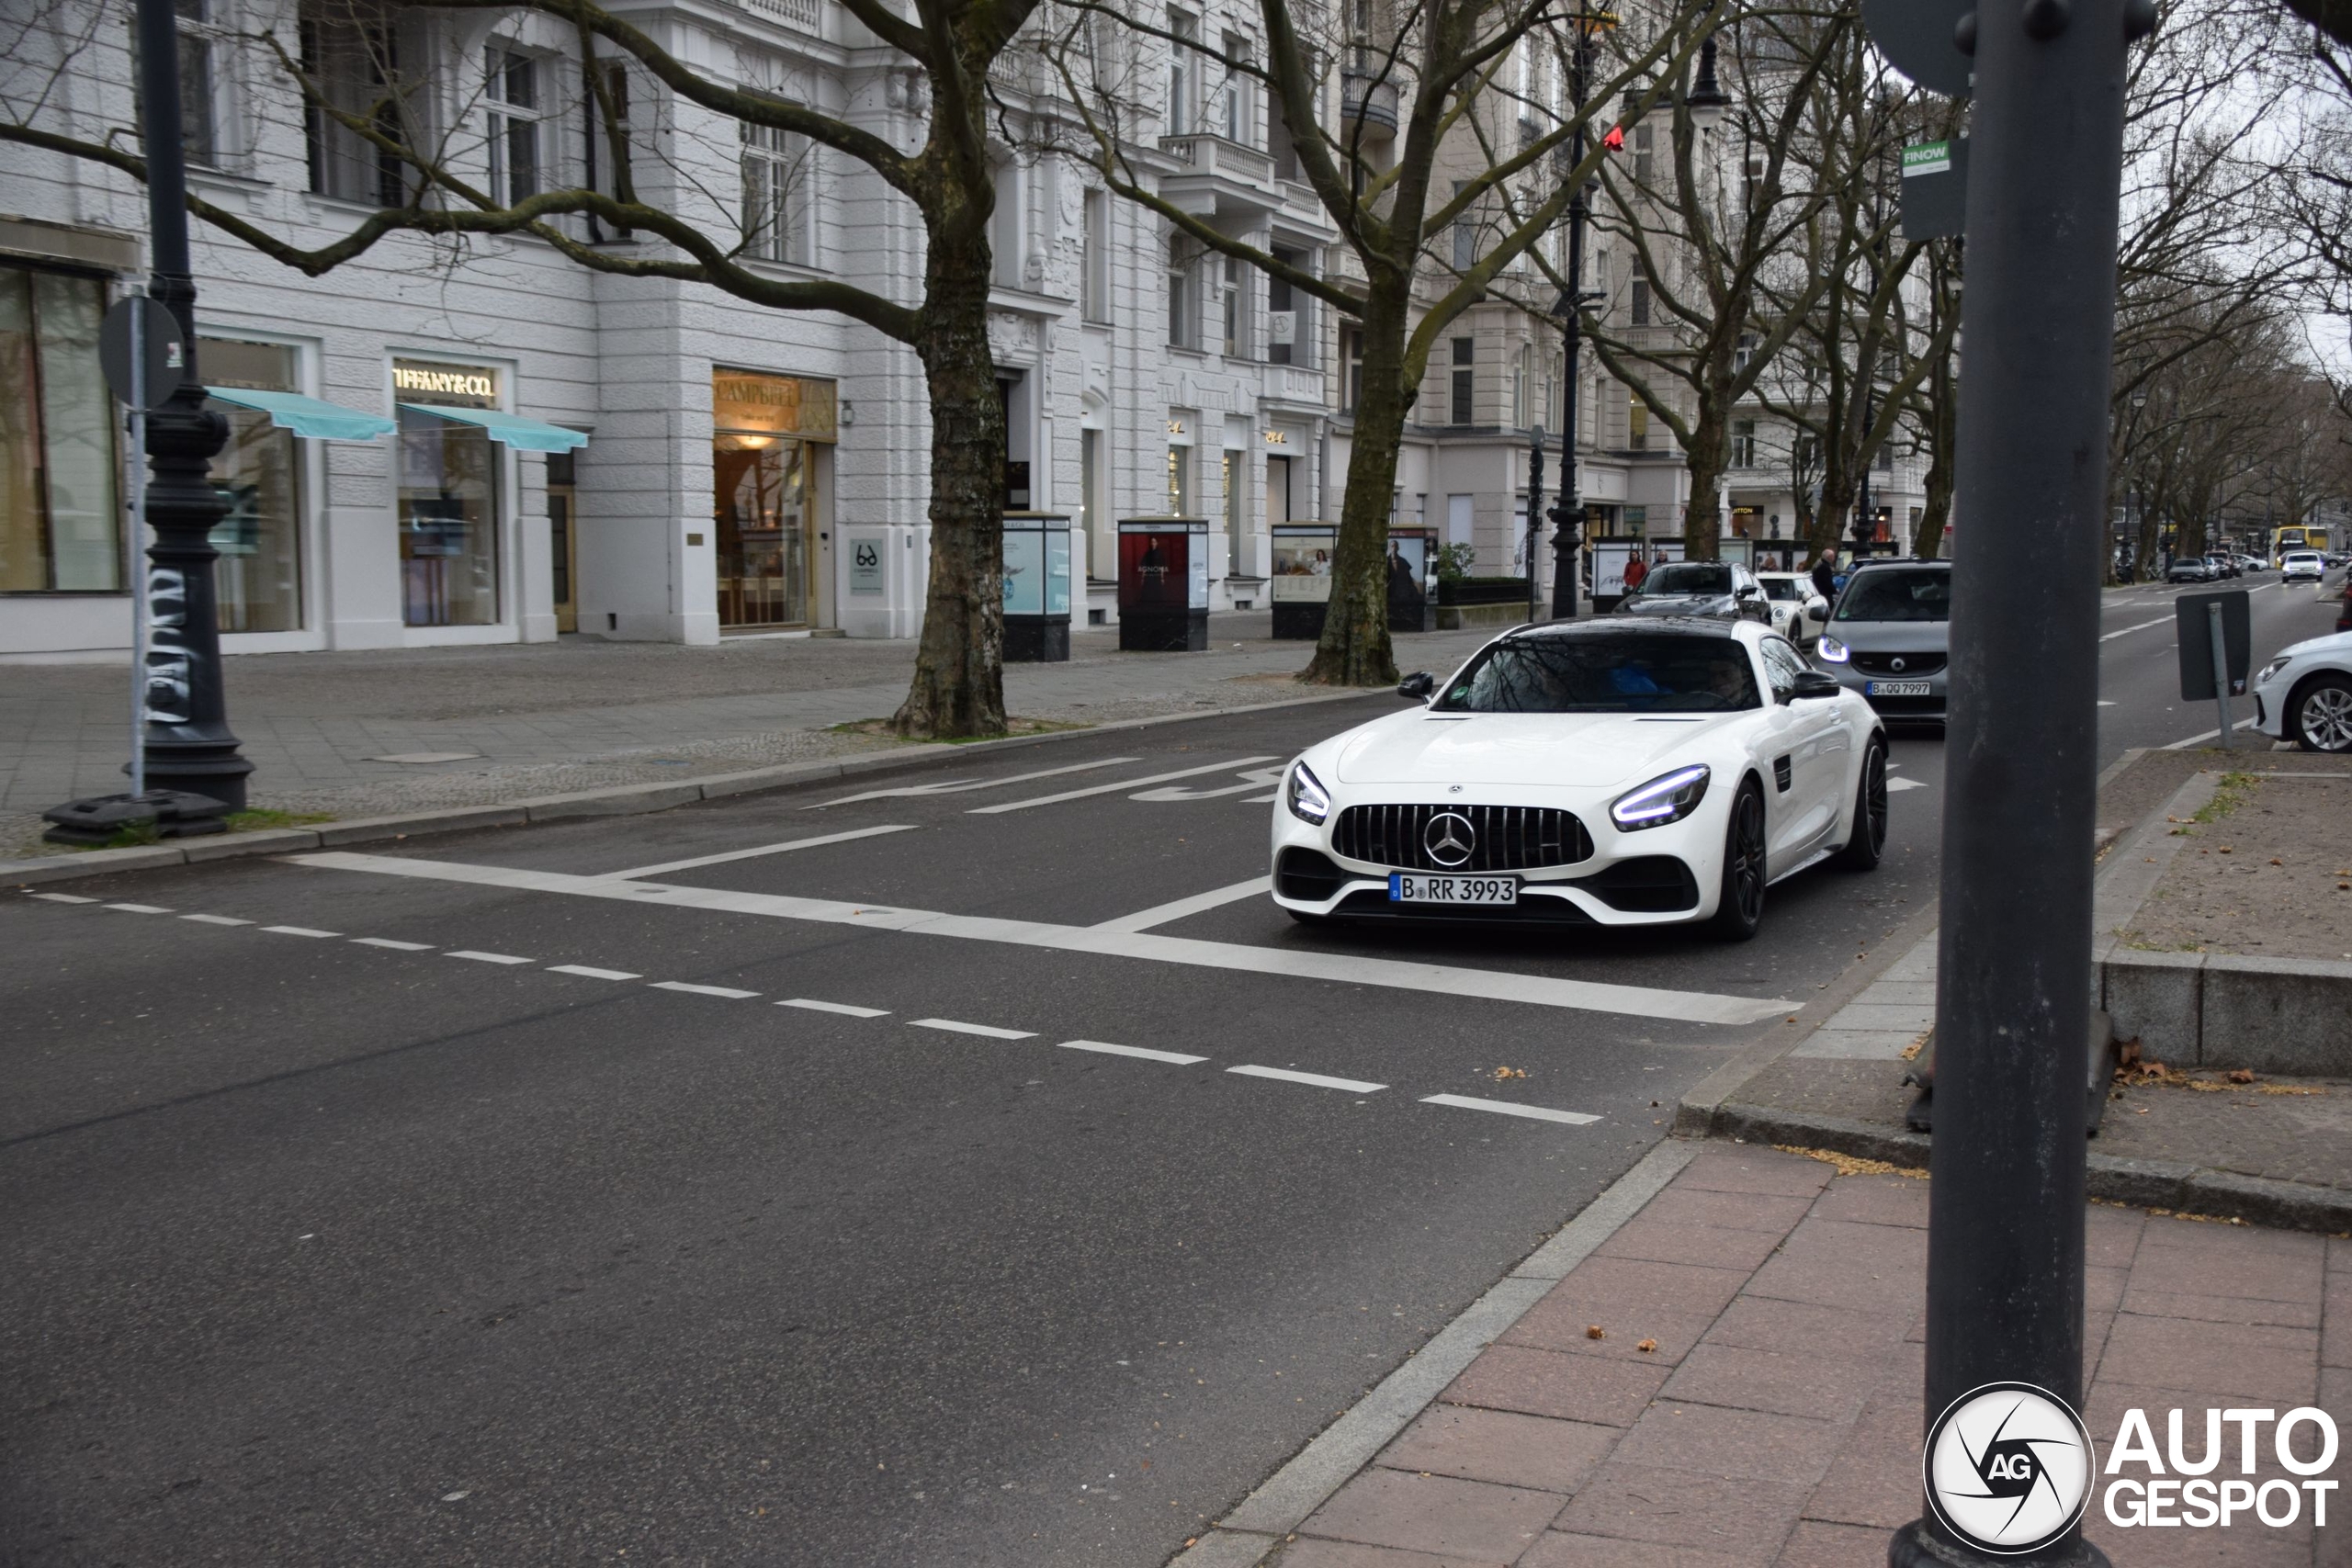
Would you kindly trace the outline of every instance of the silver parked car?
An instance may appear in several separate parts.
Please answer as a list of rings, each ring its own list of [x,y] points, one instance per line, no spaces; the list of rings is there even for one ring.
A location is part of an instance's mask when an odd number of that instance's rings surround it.
[[[1890,723],[1945,721],[1951,569],[1948,561],[1894,560],[1862,564],[1848,581],[1813,651],[1815,662],[1848,688],[1858,692]]]

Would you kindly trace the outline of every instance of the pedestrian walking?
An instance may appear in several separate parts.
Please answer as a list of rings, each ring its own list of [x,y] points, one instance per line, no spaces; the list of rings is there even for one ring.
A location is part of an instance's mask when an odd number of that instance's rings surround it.
[[[1811,579],[1815,592],[1826,600],[1834,599],[1840,577],[1837,570],[1837,548],[1833,546],[1826,549],[1812,569]]]
[[[1639,591],[1647,575],[1647,568],[1637,549],[1628,560],[1623,572],[1624,589],[1630,594]]]

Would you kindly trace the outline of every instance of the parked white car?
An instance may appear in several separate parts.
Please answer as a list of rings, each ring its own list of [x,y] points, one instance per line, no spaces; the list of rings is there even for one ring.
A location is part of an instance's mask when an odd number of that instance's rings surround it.
[[[2281,559],[2282,581],[2320,581],[2326,569],[2325,558],[2318,552],[2304,550],[2287,553]]]
[[[1829,603],[1815,591],[1809,574],[1788,572],[1760,572],[1756,575],[1765,590],[1772,629],[1801,648],[1808,647],[1818,636],[1828,617]]]
[[[1886,739],[1870,704],[1808,665],[1789,641],[1754,621],[1666,616],[1557,622],[1518,628],[1487,646],[1442,684],[1418,673],[1398,687],[1416,705],[1313,745],[1286,769],[1272,816],[1272,899],[1295,918],[1628,926],[1709,921],[1733,941],[1756,933],[1769,885],[1834,856],[1858,871],[1877,865],[1887,834]]]
[[[2292,740],[2307,750],[2341,753],[2352,750],[2352,632],[2339,632],[2290,646],[2258,672],[2253,684],[2256,728],[2273,739]]]

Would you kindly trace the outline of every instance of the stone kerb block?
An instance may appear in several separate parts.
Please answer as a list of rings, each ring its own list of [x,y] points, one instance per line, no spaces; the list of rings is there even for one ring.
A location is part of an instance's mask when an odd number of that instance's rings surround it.
[[[2311,1077],[2352,1077],[2352,962],[2214,955],[2206,959],[2203,972],[2200,1066]]]
[[[2181,1067],[2200,1063],[2200,1021],[2206,954],[2145,952],[2117,948],[2110,950],[2102,964],[2103,1005],[2112,1020],[2116,1038],[2120,1041],[2139,1039],[2143,1056]]]

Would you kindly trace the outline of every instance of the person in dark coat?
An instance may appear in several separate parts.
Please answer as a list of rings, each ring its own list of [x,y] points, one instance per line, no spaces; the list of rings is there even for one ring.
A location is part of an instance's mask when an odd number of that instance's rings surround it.
[[[1826,550],[1815,563],[1811,571],[1811,580],[1816,592],[1826,600],[1834,600],[1838,577],[1837,565],[1837,548],[1833,546]]]

